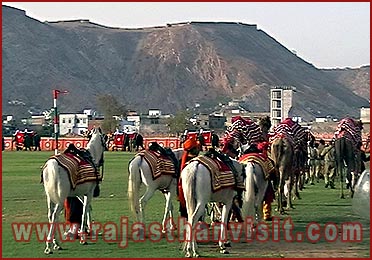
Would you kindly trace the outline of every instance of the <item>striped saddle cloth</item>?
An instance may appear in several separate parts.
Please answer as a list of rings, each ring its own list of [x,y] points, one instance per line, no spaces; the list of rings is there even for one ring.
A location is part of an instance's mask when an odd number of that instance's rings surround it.
[[[172,175],[176,176],[175,166],[171,159],[155,151],[144,150],[136,154],[143,157],[150,167],[153,179],[157,179],[158,178],[162,175]]]
[[[334,133],[335,138],[339,138],[344,137],[349,140],[352,144],[355,151],[359,151],[359,145],[358,143],[362,142],[361,132],[361,128],[357,125],[354,119],[350,118],[343,118],[339,123],[336,130],[335,135]]]
[[[270,174],[275,171],[275,168],[273,163],[269,158],[265,158],[263,154],[257,153],[249,153],[251,154],[246,154],[242,156],[239,160],[239,162],[243,164],[247,164],[247,162],[251,162],[259,164],[263,170],[264,174],[266,180],[269,179]]]
[[[223,188],[236,187],[244,190],[244,183],[242,178],[237,178],[238,183],[236,184],[234,173],[231,170],[226,164],[219,160],[215,158],[209,158],[211,157],[201,155],[191,160],[192,161],[197,161],[204,165],[210,172],[212,181],[211,184],[212,191],[215,192]]]
[[[49,159],[55,159],[61,167],[63,167],[68,173],[71,184],[73,189],[75,189],[77,185],[87,182],[97,181],[101,181],[102,177],[100,173],[95,171],[95,168],[88,162],[83,160],[77,156],[73,154],[69,153],[63,153],[51,156]]]

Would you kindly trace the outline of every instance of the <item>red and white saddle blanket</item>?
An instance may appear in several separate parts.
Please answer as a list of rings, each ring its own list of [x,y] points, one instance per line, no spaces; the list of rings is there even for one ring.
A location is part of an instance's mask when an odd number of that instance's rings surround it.
[[[251,154],[246,154],[242,156],[239,160],[239,162],[243,164],[248,164],[246,163],[251,162],[259,164],[263,170],[264,174],[266,180],[269,179],[271,173],[275,171],[275,168],[273,162],[267,157],[260,153],[249,153]]]
[[[292,127],[293,125],[291,122],[291,121],[284,120],[284,121],[274,127],[273,131],[273,135],[270,136],[270,143],[271,143],[276,139],[282,138],[287,139],[294,149],[295,147],[295,143],[293,131]]]
[[[362,129],[358,125],[354,119],[350,118],[343,118],[339,123],[337,127],[336,131],[334,135],[335,138],[339,138],[344,137],[352,142],[352,144],[355,150],[359,150],[358,143],[362,143],[361,131]]]
[[[232,123],[231,125],[227,127],[227,129],[224,134],[223,138],[224,142],[227,142],[233,138],[238,139],[241,144],[252,143],[257,143],[261,141],[263,137],[262,132],[258,124],[248,118],[244,118],[240,116],[237,116],[232,118]]]
[[[211,184],[212,191],[215,192],[223,188],[234,187],[240,189],[244,189],[244,183],[242,177],[238,176],[236,185],[235,182],[236,182],[234,174],[228,166],[220,160],[206,156],[199,156],[189,161],[197,161],[203,164],[210,172],[212,181]]]
[[[162,174],[167,175],[174,175],[175,178],[176,176],[175,166],[171,159],[155,151],[144,150],[140,152],[136,155],[142,156],[149,165],[152,173],[153,179],[155,179],[161,176]]]
[[[61,167],[62,167],[68,172],[70,181],[73,189],[75,189],[77,185],[87,182],[96,181],[101,181],[102,177],[100,173],[95,171],[95,168],[88,162],[71,153],[63,153],[51,156],[49,159],[55,159]]]

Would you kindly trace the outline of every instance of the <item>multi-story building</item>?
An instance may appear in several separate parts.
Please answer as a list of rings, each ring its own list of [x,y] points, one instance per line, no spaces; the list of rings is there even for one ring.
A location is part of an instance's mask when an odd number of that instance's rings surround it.
[[[62,135],[74,134],[81,135],[88,130],[88,115],[86,114],[60,114],[59,117],[59,125],[60,131],[59,129],[59,134]]]
[[[360,120],[364,123],[362,124],[368,123],[369,125],[370,121],[370,108],[366,108],[362,107],[360,110]]]
[[[273,127],[278,124],[284,119],[290,117],[290,111],[292,107],[293,99],[293,94],[296,90],[296,88],[292,86],[276,86],[270,90],[270,114],[272,126]]]

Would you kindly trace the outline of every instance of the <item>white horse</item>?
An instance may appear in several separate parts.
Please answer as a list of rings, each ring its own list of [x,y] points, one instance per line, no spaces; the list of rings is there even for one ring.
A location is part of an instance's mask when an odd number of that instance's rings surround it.
[[[154,180],[152,175],[150,166],[143,157],[137,154],[129,163],[128,168],[129,173],[128,188],[128,195],[131,211],[135,214],[137,222],[144,223],[145,214],[144,213],[145,206],[154,194],[156,190],[160,190],[164,194],[166,202],[164,215],[162,223],[163,231],[161,232],[165,232],[167,228],[167,222],[173,218],[173,210],[172,199],[176,196],[177,186],[177,178],[171,175],[167,175],[163,174]],[[178,162],[181,158],[183,153],[183,148],[172,150]],[[141,184],[146,185],[146,191],[140,198],[139,195]],[[173,229],[173,221],[170,221],[170,228]]]
[[[245,220],[248,218],[252,218],[252,224],[255,224],[263,220],[263,202],[266,190],[269,184],[269,180],[265,178],[264,172],[260,164],[253,162],[249,161],[242,164],[246,166],[244,168],[245,178],[244,182],[245,186],[245,190],[243,193],[243,199],[242,214]]]
[[[226,227],[228,218],[228,214],[232,206],[234,196],[236,195],[236,191],[232,188],[223,188],[215,192],[212,191],[211,182],[211,175],[209,169],[198,161],[192,161],[182,170],[181,174],[182,186],[187,208],[189,225],[186,228],[186,243],[184,248],[186,252],[186,257],[199,257],[197,250],[197,246],[194,233],[196,225],[200,217],[204,216],[207,203],[211,201],[223,203],[220,235],[218,241],[221,253],[228,253],[225,247],[226,237]],[[232,159],[234,166],[239,173],[242,173],[242,165],[236,160]]]
[[[77,185],[75,189],[72,189],[70,180],[67,171],[59,165],[56,159],[50,158],[43,167],[42,175],[44,187],[47,198],[48,212],[48,217],[50,225],[46,243],[46,247],[44,251],[45,254],[50,254],[54,252],[51,249],[52,244],[54,250],[59,250],[61,249],[55,237],[55,226],[58,220],[58,217],[64,206],[64,202],[67,197],[80,196],[84,196],[84,202],[82,220],[79,233],[82,233],[83,231],[87,210],[93,197],[93,192],[97,185],[96,181],[85,182]],[[103,157],[105,146],[100,130],[96,129],[93,129],[90,141],[88,143],[86,149],[90,154],[97,168],[103,164]]]

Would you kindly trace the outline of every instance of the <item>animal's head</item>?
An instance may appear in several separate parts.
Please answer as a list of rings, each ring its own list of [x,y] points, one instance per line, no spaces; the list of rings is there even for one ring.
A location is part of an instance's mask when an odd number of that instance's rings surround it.
[[[355,124],[361,131],[363,128],[363,122],[360,120],[356,120],[355,123]]]
[[[271,121],[269,116],[264,116],[266,117],[261,117],[259,120],[259,125],[262,130],[266,130],[268,131],[271,127],[272,126]]]
[[[101,166],[103,163],[103,154],[106,149],[106,144],[103,133],[102,132],[100,128],[94,128],[89,132],[90,137],[89,144],[88,142],[87,149],[91,154],[97,166]]]

